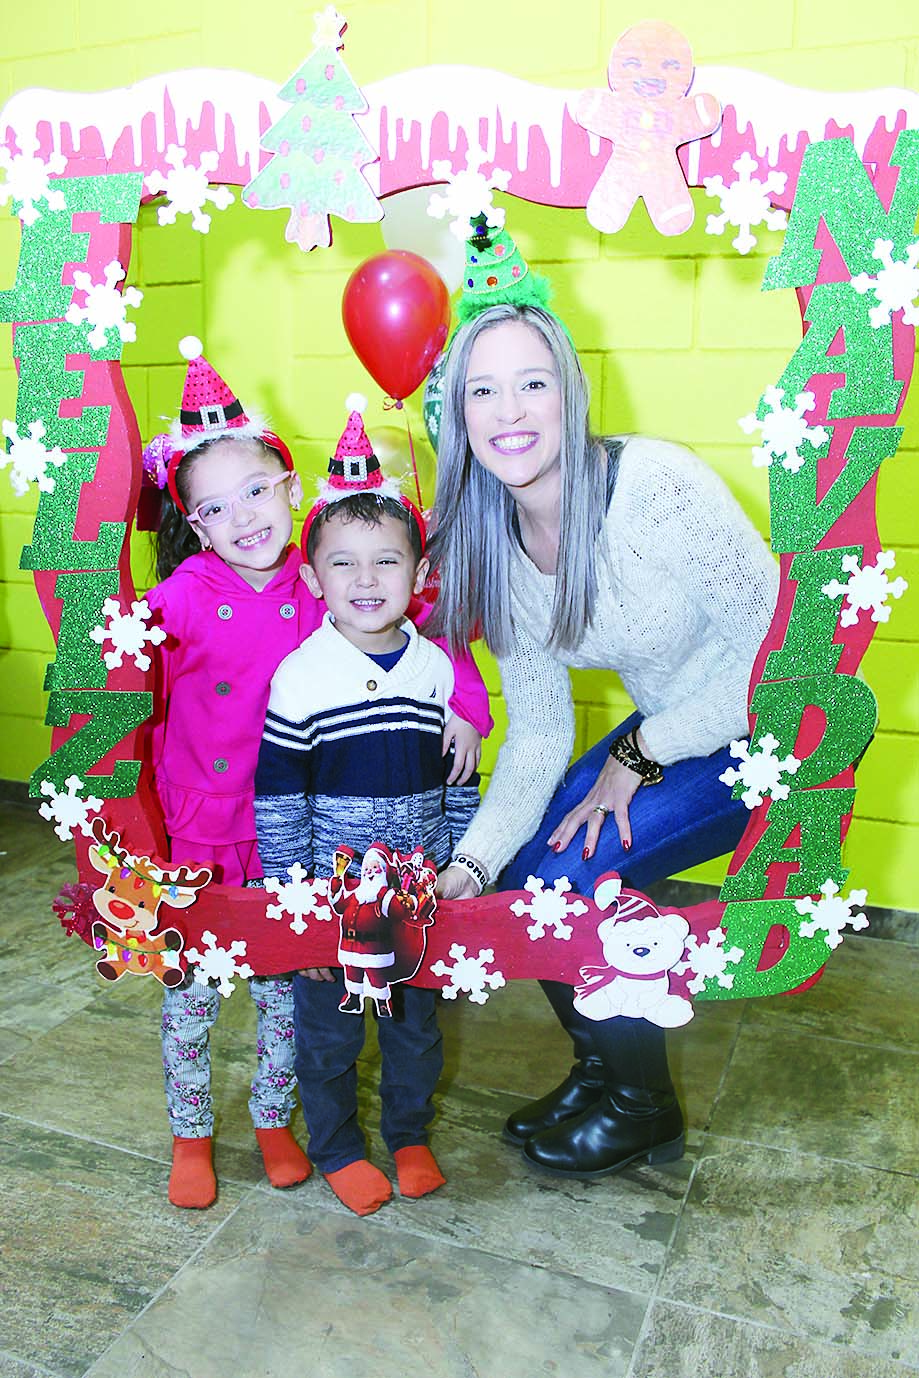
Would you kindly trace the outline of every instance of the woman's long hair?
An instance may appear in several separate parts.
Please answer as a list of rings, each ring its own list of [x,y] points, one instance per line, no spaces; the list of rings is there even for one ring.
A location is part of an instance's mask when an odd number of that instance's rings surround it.
[[[477,461],[470,450],[464,416],[465,384],[471,350],[480,334],[507,321],[520,321],[538,333],[550,350],[558,373],[561,395],[561,473],[560,540],[549,650],[575,650],[593,618],[597,592],[596,547],[607,504],[607,454],[603,444],[588,429],[589,386],[569,337],[555,316],[541,309],[507,304],[490,308],[458,330],[450,347],[446,370],[437,457],[436,529],[428,547],[433,566],[440,571],[440,592],[427,632],[445,636],[455,651],[480,633],[496,656],[509,654],[514,640],[510,590],[510,570],[516,536],[514,529],[514,502],[505,485]]]

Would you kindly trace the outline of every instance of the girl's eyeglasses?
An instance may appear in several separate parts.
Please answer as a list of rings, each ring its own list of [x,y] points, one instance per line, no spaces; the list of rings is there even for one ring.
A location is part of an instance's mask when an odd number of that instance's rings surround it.
[[[247,481],[234,495],[208,500],[187,514],[187,519],[208,528],[222,524],[230,519],[236,506],[240,506],[244,511],[258,508],[266,504],[274,497],[277,486],[289,480],[293,475],[288,471],[272,476],[266,476]]]

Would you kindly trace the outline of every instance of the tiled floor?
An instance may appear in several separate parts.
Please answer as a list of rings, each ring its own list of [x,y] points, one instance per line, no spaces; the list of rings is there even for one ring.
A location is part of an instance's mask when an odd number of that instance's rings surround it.
[[[672,1038],[674,1060],[691,1125],[690,1150],[683,1162],[586,1185],[534,1175],[496,1133],[506,1112],[567,1067],[564,1043],[536,989],[515,982],[484,1006],[443,1005],[449,1064],[432,1142],[449,1179],[446,1189],[420,1202],[396,1200],[365,1221],[348,1214],[319,1179],[282,1194],[268,1188],[245,1109],[254,1027],[251,1004],[241,991],[225,1003],[216,1035],[219,1201],[209,1212],[180,1212],[165,1201],[169,1142],[159,1072],[157,988],[135,978],[101,989],[87,948],[62,934],[47,906],[70,871],[69,850],[26,810],[2,810],[0,1114],[0,1375],[4,1378],[281,1378],[302,1374],[330,1378],[776,1378],[885,1378],[919,1372],[919,1143],[917,1105],[919,948],[898,941],[849,938],[814,991],[792,998],[699,1006],[693,1023]],[[371,1153],[384,1169],[388,1159],[375,1135]],[[364,1101],[368,1124],[376,1123],[370,1091]]]

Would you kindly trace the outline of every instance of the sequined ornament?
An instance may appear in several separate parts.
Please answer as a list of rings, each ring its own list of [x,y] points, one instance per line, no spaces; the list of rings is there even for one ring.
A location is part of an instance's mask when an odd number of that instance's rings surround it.
[[[735,874],[726,877],[720,893],[721,901],[762,899],[768,882],[768,868],[774,864],[798,866],[786,877],[785,890],[791,897],[815,893],[828,875],[841,885],[848,876],[848,869],[841,864],[841,821],[851,811],[855,793],[853,788],[793,790],[787,799],[774,799],[769,802],[764,831]],[[788,839],[799,828],[800,832],[798,844],[789,846]]]

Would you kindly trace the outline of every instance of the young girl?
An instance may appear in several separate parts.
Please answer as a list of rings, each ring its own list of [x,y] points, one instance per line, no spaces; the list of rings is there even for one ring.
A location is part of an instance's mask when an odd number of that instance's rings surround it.
[[[201,354],[201,342],[189,337],[179,346],[189,362],[180,417],[170,434],[148,447],[144,462],[154,465],[159,485],[168,489],[157,541],[157,573],[163,581],[146,596],[168,636],[160,649],[160,673],[153,727],[153,767],[174,861],[208,862],[220,882],[231,885],[257,884],[261,876],[253,809],[253,781],[270,682],[277,665],[320,624],[324,610],[299,578],[300,552],[291,544],[292,514],[303,494],[287,445],[246,410]],[[217,1198],[211,1139],[213,1127],[208,1041],[221,1001],[217,991],[189,979],[163,996],[163,1054],[168,1114],[173,1134],[173,1155],[168,1196],[176,1206],[205,1208]],[[288,1128],[295,1101],[291,979],[253,977],[249,985],[257,1010],[257,1068],[249,1105],[268,1178],[278,1188],[306,1180],[312,1167]],[[456,756],[453,778],[465,778],[477,765],[481,737],[470,721],[488,731],[487,695],[470,656],[456,664],[458,687],[450,705],[464,720],[452,734]]]

